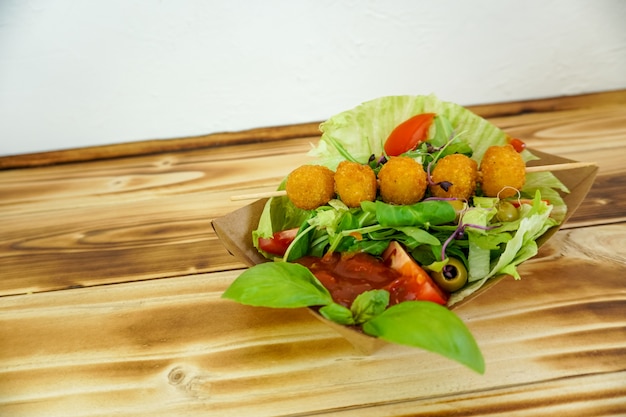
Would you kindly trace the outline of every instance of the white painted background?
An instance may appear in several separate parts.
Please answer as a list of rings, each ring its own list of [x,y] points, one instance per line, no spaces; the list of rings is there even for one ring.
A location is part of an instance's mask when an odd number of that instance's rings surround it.
[[[322,0],[214,1],[152,0],[0,0],[0,156],[149,139],[168,138],[321,120],[373,97],[395,94],[437,94],[440,98],[466,105],[566,95],[626,88],[626,0],[486,0],[470,1],[398,0],[358,1]]]

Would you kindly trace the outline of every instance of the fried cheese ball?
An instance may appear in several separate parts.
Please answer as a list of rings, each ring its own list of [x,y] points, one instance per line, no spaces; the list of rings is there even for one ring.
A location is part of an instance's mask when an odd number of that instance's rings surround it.
[[[421,164],[409,157],[391,157],[381,168],[378,175],[380,193],[383,201],[392,204],[404,205],[413,204],[421,200],[424,196],[427,185],[427,175]]]
[[[429,188],[431,192],[435,197],[444,198],[455,198],[467,200],[474,195],[478,177],[478,164],[473,159],[461,154],[452,154],[446,156],[438,161],[431,173],[431,180],[436,184],[430,184]],[[448,183],[449,187],[445,187],[444,183]]]
[[[507,198],[516,195],[518,191],[523,187],[526,177],[525,164],[521,156],[512,146],[507,144],[503,146],[492,146],[488,148],[484,155],[480,165],[480,169],[482,177],[481,182],[481,186],[484,194],[489,197]]]
[[[334,197],[334,172],[328,168],[320,165],[302,165],[294,170],[287,176],[286,189],[287,196],[296,207],[305,210],[312,210],[327,203]]]
[[[375,173],[370,166],[358,163],[347,161],[342,161],[338,166],[334,175],[335,191],[341,200],[349,207],[359,207],[362,201],[374,201],[377,193],[377,181]]]

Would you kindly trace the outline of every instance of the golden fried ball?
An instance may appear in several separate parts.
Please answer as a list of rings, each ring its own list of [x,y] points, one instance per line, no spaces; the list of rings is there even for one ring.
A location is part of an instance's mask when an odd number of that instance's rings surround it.
[[[335,191],[341,200],[349,207],[359,207],[362,201],[375,201],[377,190],[377,182],[375,173],[370,166],[358,163],[347,161],[342,161],[338,166],[334,175]]]
[[[438,161],[431,173],[431,178],[435,185],[431,184],[429,187],[431,192],[435,197],[446,198],[455,198],[468,200],[475,192],[478,175],[478,164],[470,158],[461,154],[452,154],[446,156]],[[453,184],[445,190],[439,183],[446,182]]]
[[[413,204],[419,201],[423,198],[427,185],[427,176],[421,164],[409,157],[391,157],[382,167],[378,174],[380,194],[383,200],[388,203],[401,205],[406,204]]]
[[[512,146],[507,144],[503,146],[492,146],[488,148],[484,155],[480,165],[480,169],[482,177],[481,184],[483,192],[487,196],[504,198],[514,196],[523,187],[526,177],[525,164],[521,156]]]
[[[304,165],[297,168],[290,173],[287,179],[286,186],[286,192],[288,197],[296,207],[306,210],[312,210],[320,206],[325,204],[334,197],[334,175],[333,171],[326,167],[319,165]]]

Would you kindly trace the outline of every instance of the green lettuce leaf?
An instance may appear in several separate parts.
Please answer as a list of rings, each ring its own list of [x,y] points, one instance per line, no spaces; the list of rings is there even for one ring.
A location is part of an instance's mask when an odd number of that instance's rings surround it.
[[[516,279],[521,279],[517,269],[518,265],[534,256],[538,253],[537,238],[544,234],[548,229],[557,225],[557,221],[550,216],[553,206],[545,203],[542,200],[541,194],[537,192],[530,208],[523,212],[519,221],[517,230],[514,233],[512,238],[506,242],[505,248],[498,258],[492,263],[489,273],[479,280],[472,282],[461,290],[452,294],[447,304],[454,304],[473,293],[482,287],[487,280],[497,275],[506,274],[511,275]],[[496,239],[500,236],[502,232],[493,235]]]
[[[414,115],[429,112],[444,116],[450,123],[456,134],[473,149],[473,158],[479,161],[488,147],[492,145],[504,145],[507,141],[507,135],[494,125],[460,105],[439,100],[435,95],[421,96],[384,96],[383,97],[366,102],[353,109],[335,115],[320,125],[322,135],[318,146],[309,153],[333,170],[345,157],[341,154],[347,152],[356,160],[365,164],[372,154],[379,156],[383,153],[384,142],[396,126]],[[342,149],[338,150],[333,143],[341,144]],[[436,122],[431,129],[436,129]]]

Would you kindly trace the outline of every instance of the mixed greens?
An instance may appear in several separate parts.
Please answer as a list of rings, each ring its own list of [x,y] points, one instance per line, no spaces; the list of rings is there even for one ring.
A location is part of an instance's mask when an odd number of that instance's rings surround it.
[[[337,304],[324,286],[307,267],[292,262],[306,256],[323,257],[330,253],[367,253],[380,258],[392,242],[399,242],[416,262],[429,272],[441,272],[452,259],[459,260],[467,271],[467,284],[449,294],[446,305],[451,306],[480,289],[490,279],[506,273],[520,279],[517,266],[537,253],[537,239],[549,229],[560,224],[566,214],[566,207],[560,193],[569,191],[552,173],[527,173],[525,185],[508,204],[515,203],[515,216],[508,218],[502,215],[503,200],[477,194],[457,210],[447,199],[431,198],[409,205],[393,205],[379,200],[362,202],[359,207],[348,207],[338,198],[313,210],[300,210],[286,196],[269,198],[252,237],[254,244],[271,262],[260,264],[245,271],[224,293],[224,297],[249,305],[282,308],[314,307],[327,319],[356,328],[371,336],[436,352],[461,363],[478,372],[484,372],[484,361],[477,345],[464,323],[447,308],[428,301],[408,301],[389,306],[389,292],[378,289],[364,292],[349,306]],[[428,140],[405,153],[428,169],[444,156],[459,152],[479,162],[489,146],[507,144],[511,139],[500,129],[461,106],[441,101],[432,95],[383,97],[334,116],[320,126],[322,137],[311,153],[318,163],[334,170],[341,161],[347,160],[369,165],[377,171],[385,161],[385,141],[393,129],[408,118],[424,113],[432,113],[436,115],[428,133]],[[264,252],[259,242],[287,230],[295,231],[283,256]],[[525,148],[520,154],[526,162],[537,158]]]

